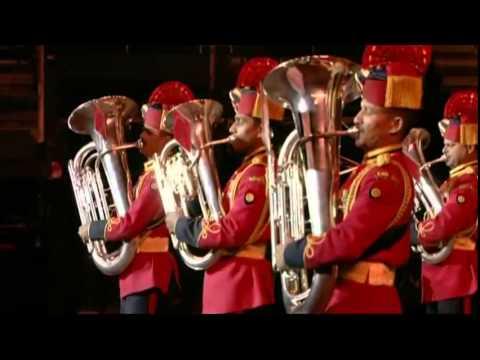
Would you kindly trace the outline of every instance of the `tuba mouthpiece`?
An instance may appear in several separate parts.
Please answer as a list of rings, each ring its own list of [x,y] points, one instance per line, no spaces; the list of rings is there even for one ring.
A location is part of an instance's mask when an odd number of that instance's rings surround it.
[[[352,136],[358,133],[360,131],[354,126],[352,127],[351,127],[346,130],[337,130],[337,131],[321,133],[315,134],[315,137],[333,137],[338,136],[336,137],[343,136]]]
[[[424,170],[425,168],[429,168],[433,165],[437,163],[444,162],[446,161],[446,157],[447,156],[443,155],[442,156],[436,159],[429,162],[427,162],[420,167],[420,171]]]
[[[349,128],[345,131],[345,135],[347,135],[351,136],[356,134],[359,133],[359,129],[355,126],[353,126]]]

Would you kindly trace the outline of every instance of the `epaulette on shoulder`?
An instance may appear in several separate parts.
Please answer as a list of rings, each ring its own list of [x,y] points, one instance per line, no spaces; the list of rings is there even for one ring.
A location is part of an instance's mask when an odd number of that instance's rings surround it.
[[[403,167],[401,163],[393,161],[389,158],[387,161],[383,162],[384,161],[375,162],[376,159],[372,159],[371,167],[370,168],[369,175],[372,176],[372,175],[377,179],[385,179],[392,180],[398,183],[402,182],[401,181],[402,173],[407,171]]]

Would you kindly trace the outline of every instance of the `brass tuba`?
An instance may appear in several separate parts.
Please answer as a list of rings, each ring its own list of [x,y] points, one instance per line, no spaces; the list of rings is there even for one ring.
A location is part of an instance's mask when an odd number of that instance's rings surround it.
[[[264,93],[273,100],[281,104],[292,112],[295,128],[282,145],[277,157],[267,142],[269,167],[268,168],[272,253],[272,265],[276,271],[275,256],[276,244],[286,244],[299,239],[310,233],[315,236],[320,236],[335,224],[337,209],[337,191],[339,186],[340,164],[340,147],[339,136],[349,135],[356,132],[355,128],[344,131],[340,130],[342,110],[345,104],[354,100],[360,96],[360,87],[354,77],[360,66],[345,59],[328,56],[307,56],[287,61],[279,65],[269,73],[263,82]],[[283,300],[287,313],[316,313],[323,312],[334,286],[336,266],[324,271],[314,271],[312,275],[304,269],[289,269],[281,273]],[[264,115],[264,123],[268,120],[268,116]]]
[[[133,195],[132,184],[125,149],[142,147],[141,140],[133,144],[125,144],[124,137],[125,127],[129,121],[138,121],[140,113],[136,104],[133,100],[123,96],[107,96],[83,103],[72,112],[68,119],[68,126],[73,132],[83,135],[90,135],[93,141],[89,142],[78,151],[73,160],[68,161],[68,168],[76,202],[82,225],[97,220],[106,220],[114,216],[124,216],[129,208]],[[132,261],[136,252],[136,246],[134,241],[124,241],[120,247],[110,253],[103,241],[93,242],[89,240],[85,244],[96,266],[103,274],[111,276],[119,275]],[[105,178],[108,184],[107,188],[104,184]]]
[[[224,214],[221,204],[221,189],[212,146],[227,143],[232,141],[235,137],[231,136],[224,139],[212,141],[212,131],[216,124],[220,123],[223,109],[222,105],[216,101],[208,99],[201,99],[187,102],[176,106],[165,114],[165,123],[174,135],[174,139],[167,143],[159,155],[154,154],[154,167],[155,175],[165,212],[174,212],[180,209],[184,216],[189,216],[187,205],[187,201],[198,196],[204,221],[219,221]],[[193,270],[205,270],[216,262],[222,255],[220,251],[193,249],[186,244],[177,240],[175,234],[171,234],[173,246],[177,249],[186,265]]]
[[[422,205],[425,211],[423,219],[419,219],[414,215],[415,223],[417,224],[427,218],[431,218],[435,216],[442,210],[443,206],[442,195],[430,171],[430,167],[434,164],[446,161],[444,156],[426,163],[423,151],[430,143],[430,134],[425,129],[419,128],[412,128],[404,140],[403,145],[403,151],[411,160],[417,164],[419,172],[418,180],[414,178],[415,198],[415,206],[414,204],[415,213],[418,213]],[[421,244],[412,244],[412,251],[421,253],[422,261],[431,264],[436,264],[442,262],[449,256],[453,249],[453,241],[450,241],[446,244],[442,244],[437,252],[427,252]],[[446,125],[440,121],[439,125],[441,133]]]

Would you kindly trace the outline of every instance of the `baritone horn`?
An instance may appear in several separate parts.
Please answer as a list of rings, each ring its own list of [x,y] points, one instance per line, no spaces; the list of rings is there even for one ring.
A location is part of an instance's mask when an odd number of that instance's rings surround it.
[[[335,224],[337,212],[337,193],[339,185],[340,167],[340,136],[353,136],[358,130],[354,127],[347,130],[341,130],[341,116],[344,105],[360,97],[360,89],[354,77],[360,66],[345,59],[328,56],[308,56],[287,61],[279,65],[268,74],[263,83],[264,94],[291,111],[295,128],[286,139],[277,156],[269,143],[269,137],[264,135],[268,151],[268,173],[271,231],[272,265],[276,271],[276,245],[281,244],[286,245],[309,234],[320,236]],[[282,286],[283,300],[287,313],[318,313],[323,312],[334,288],[336,267],[323,271],[308,272],[304,269],[289,269],[280,273]],[[268,122],[267,107],[264,107],[264,124]]]

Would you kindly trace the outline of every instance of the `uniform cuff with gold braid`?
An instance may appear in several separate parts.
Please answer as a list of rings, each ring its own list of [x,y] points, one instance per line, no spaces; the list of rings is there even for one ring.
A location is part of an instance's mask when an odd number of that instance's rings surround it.
[[[186,243],[191,246],[198,248],[199,246],[197,240],[202,229],[202,218],[200,217],[195,218],[179,217],[175,225],[175,234],[178,240]]]
[[[295,241],[287,246],[284,251],[284,260],[286,265],[293,268],[304,268],[304,259],[303,255],[306,244],[306,239],[304,238],[298,241]]]
[[[90,239],[94,241],[99,240],[104,240],[105,238],[105,229],[107,225],[108,222],[105,220],[102,220],[98,221],[94,221],[90,223],[89,231],[89,235]]]

